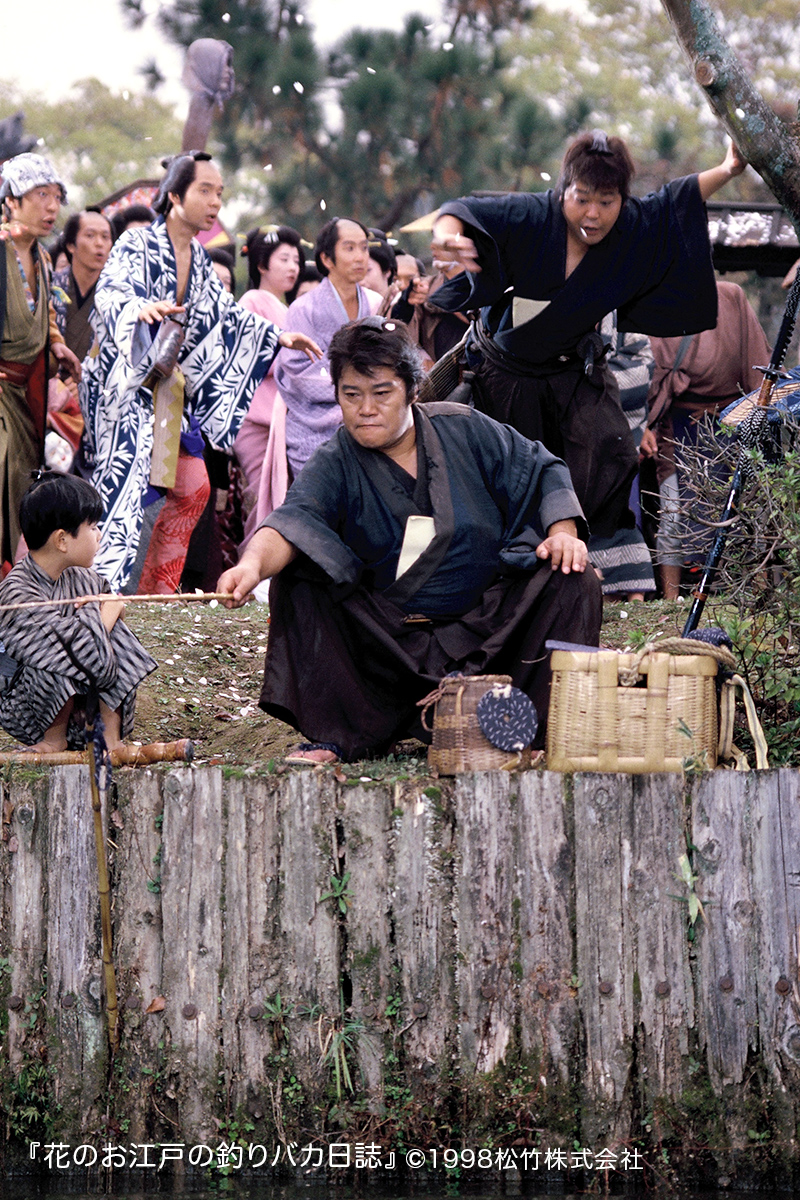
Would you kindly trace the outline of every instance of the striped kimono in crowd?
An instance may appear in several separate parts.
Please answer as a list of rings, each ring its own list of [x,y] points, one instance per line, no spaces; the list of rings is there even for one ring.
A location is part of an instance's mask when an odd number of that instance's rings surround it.
[[[95,692],[113,712],[120,708],[122,737],[132,734],[137,685],[158,666],[123,620],[118,618],[109,634],[102,622],[99,603],[95,602],[76,609],[70,601],[76,597],[110,592],[108,582],[93,569],[74,566],[67,567],[55,582],[27,555],[0,584],[0,606],[64,598],[65,604],[43,608],[0,610],[0,638],[7,654],[18,663],[14,676],[0,676],[0,726],[27,746],[40,741],[70,698],[77,698],[68,733],[69,744],[80,748],[81,742],[77,714],[89,692]]]
[[[638,449],[647,423],[647,397],[654,366],[653,354],[648,336],[636,333],[622,333],[618,332],[615,312],[605,316],[600,328],[603,341],[610,346],[606,363],[619,391],[619,400]],[[601,573],[604,594],[637,593],[651,594],[655,592],[656,586],[650,551],[639,528],[623,526],[607,537],[593,536],[589,543],[589,556],[593,566]],[[637,477],[631,497],[631,507],[634,512],[639,512]]]
[[[103,499],[102,540],[95,564],[116,589],[126,586],[136,559],[150,477],[154,434],[153,391],[146,383],[156,355],[158,322],[148,326],[137,318],[144,305],[157,300],[176,304],[178,267],[165,222],[161,218],[150,227],[127,230],[116,243],[96,287],[93,323],[97,340],[85,361],[79,397],[86,425],[85,446],[87,460],[93,467],[91,481]],[[215,449],[230,450],[258,385],[275,357],[280,331],[275,325],[241,308],[222,287],[200,242],[192,241],[191,266],[182,304],[185,308],[185,337],[178,361],[184,387],[182,445],[188,453],[202,459],[201,432]],[[186,546],[193,526],[191,522],[185,537]]]

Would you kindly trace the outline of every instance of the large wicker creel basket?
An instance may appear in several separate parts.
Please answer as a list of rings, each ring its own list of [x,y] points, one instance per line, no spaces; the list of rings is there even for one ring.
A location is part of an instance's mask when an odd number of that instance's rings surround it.
[[[559,771],[603,771],[629,773],[680,771],[690,762],[711,769],[717,764],[718,718],[716,687],[717,661],[710,656],[649,653],[643,656],[609,651],[590,652],[554,651],[551,658],[552,682],[547,731],[547,768]]]
[[[530,767],[530,747],[516,754],[498,749],[487,740],[480,727],[477,714],[478,701],[495,684],[511,685],[511,677],[503,675],[445,677],[436,694],[432,731],[433,737],[428,752],[428,765],[442,775],[451,775],[467,772],[503,769]]]

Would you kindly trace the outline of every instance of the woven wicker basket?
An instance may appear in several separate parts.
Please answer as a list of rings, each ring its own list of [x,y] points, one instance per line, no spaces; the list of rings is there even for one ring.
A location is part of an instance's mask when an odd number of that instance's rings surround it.
[[[711,770],[717,763],[718,721],[716,687],[717,661],[705,656],[650,653],[639,661],[638,656],[611,651],[585,652],[554,651],[551,658],[552,682],[547,731],[547,769],[562,771],[602,771],[632,773],[683,770],[687,759],[703,762]],[[638,684],[621,687],[619,674],[632,671],[638,662]]]
[[[749,416],[757,406],[757,401],[760,394],[760,389],[756,389],[742,398],[736,406],[728,406],[720,419],[721,424],[728,426],[737,426]],[[800,380],[793,378],[789,382],[776,385],[770,393],[768,409],[774,409],[782,401],[800,390]]]
[[[442,775],[451,775],[466,772],[517,768],[523,769],[530,766],[530,747],[519,753],[509,753],[493,746],[482,733],[477,716],[477,705],[484,694],[495,684],[511,685],[511,677],[504,675],[477,676],[446,678],[442,680],[434,712],[432,745],[428,749],[428,764]]]

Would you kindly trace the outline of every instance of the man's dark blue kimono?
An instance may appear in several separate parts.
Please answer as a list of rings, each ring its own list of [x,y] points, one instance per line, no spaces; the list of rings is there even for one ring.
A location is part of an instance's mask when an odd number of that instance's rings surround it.
[[[565,465],[540,445],[464,406],[447,403],[415,406],[418,478],[414,479],[383,453],[361,448],[344,428],[310,458],[282,505],[264,521],[302,553],[273,579],[270,591],[270,631],[261,706],[314,741],[336,743],[350,760],[386,750],[399,738],[421,734],[416,705],[448,672],[505,673],[533,699],[542,718],[540,735],[543,739],[549,692],[549,657],[543,645],[550,637],[597,645],[601,614],[600,588],[594,572],[564,574],[536,557],[535,550],[555,522],[572,519],[585,537],[585,523]],[[399,559],[409,516],[432,516],[436,535],[414,564],[397,577]]]

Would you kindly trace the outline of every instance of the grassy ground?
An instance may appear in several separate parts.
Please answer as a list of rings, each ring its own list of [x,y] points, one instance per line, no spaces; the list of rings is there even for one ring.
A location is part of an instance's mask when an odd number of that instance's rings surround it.
[[[280,760],[288,748],[299,740],[297,732],[259,710],[258,704],[268,627],[268,608],[255,603],[234,611],[202,604],[134,605],[128,607],[125,619],[160,665],[139,690],[135,741],[167,741],[189,736],[195,743],[197,762],[246,763]],[[602,644],[618,648],[639,644],[653,634],[673,635],[681,631],[686,607],[669,602],[605,603]],[[424,756],[424,748],[412,743],[406,748],[411,757]],[[0,734],[0,749],[10,749],[11,740]]]
[[[140,689],[137,707],[136,740],[147,742],[189,737],[195,742],[196,762],[244,763],[281,758],[298,739],[297,732],[258,709],[268,628],[267,606],[253,603],[238,611],[204,605],[130,605],[125,619],[160,664]]]

